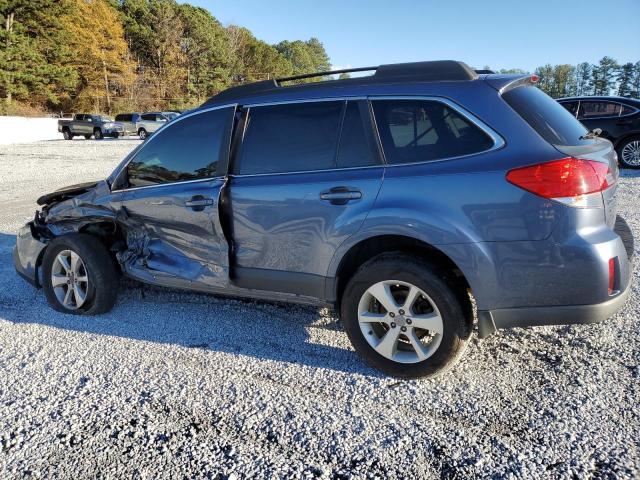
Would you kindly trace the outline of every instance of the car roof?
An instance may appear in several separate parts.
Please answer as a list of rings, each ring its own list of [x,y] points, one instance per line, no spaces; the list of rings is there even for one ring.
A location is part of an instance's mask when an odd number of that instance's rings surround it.
[[[233,103],[239,103],[259,97],[266,100],[270,98],[277,99],[284,93],[288,96],[298,99],[315,96],[320,92],[327,96],[354,96],[362,92],[362,87],[372,85],[441,82],[468,82],[480,78],[477,72],[463,62],[450,60],[404,63],[361,68],[340,70],[273,79],[232,87],[210,98],[203,106],[219,105]],[[343,79],[290,85],[284,85],[288,82],[316,77],[325,77],[339,73],[358,72],[363,71],[375,71],[373,75]]]

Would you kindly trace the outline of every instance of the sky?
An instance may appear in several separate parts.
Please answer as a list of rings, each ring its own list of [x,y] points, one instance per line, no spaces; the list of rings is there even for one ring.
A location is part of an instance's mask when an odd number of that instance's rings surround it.
[[[530,1],[476,0],[371,0],[367,1],[333,0],[191,0],[184,2],[205,7],[224,25],[234,24],[248,28],[258,38],[272,44],[285,40],[317,38],[323,43],[335,69],[413,61],[445,59],[461,60],[476,68],[520,68],[530,71],[541,65],[566,63],[575,64],[585,61],[594,63],[607,54],[622,63],[640,61],[640,0],[534,0]]]

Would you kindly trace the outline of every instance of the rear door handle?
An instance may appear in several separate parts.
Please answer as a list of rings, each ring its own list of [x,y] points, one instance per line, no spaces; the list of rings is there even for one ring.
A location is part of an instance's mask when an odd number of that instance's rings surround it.
[[[335,187],[331,189],[320,193],[320,200],[328,201],[332,204],[337,205],[343,205],[352,200],[362,199],[362,192],[359,190],[346,187]]]
[[[190,208],[196,211],[200,211],[204,210],[206,206],[213,205],[214,202],[212,198],[208,198],[198,195],[196,195],[189,200],[185,202],[185,206]]]

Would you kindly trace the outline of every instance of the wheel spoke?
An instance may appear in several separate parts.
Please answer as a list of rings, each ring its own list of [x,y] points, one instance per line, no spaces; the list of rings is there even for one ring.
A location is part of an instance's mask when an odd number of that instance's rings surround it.
[[[411,311],[411,308],[418,297],[420,296],[421,292],[417,287],[413,286],[411,286],[403,306],[408,315]]]
[[[368,291],[389,313],[398,309],[398,306],[392,294],[390,289],[390,285],[384,282],[379,282],[370,287]]]
[[[398,328],[390,328],[387,332],[381,339],[375,348],[376,351],[387,358],[392,359],[397,351],[397,345],[400,329]]]
[[[389,318],[387,314],[381,313],[374,313],[366,311],[359,313],[358,318],[359,322],[364,323],[382,323],[389,324]]]
[[[63,305],[67,307],[71,307],[71,298],[73,290],[74,289],[70,286],[68,286],[64,297],[63,304]]]
[[[411,329],[407,336],[410,342],[414,349],[419,361],[425,360],[428,356],[428,352],[425,351],[425,347],[420,340],[416,334],[415,329]]]
[[[441,317],[437,314],[432,312],[428,314],[422,315],[411,315],[412,327],[417,328],[428,330],[435,333],[442,334],[443,332],[443,323]]]
[[[80,286],[77,283],[73,285],[74,294],[76,307],[77,307],[81,306],[84,302],[86,297],[86,295],[82,290]]]
[[[75,277],[78,282],[87,283],[88,281],[88,277],[85,275],[81,275],[83,276],[77,276]]]
[[[67,257],[61,253],[57,256],[57,259],[60,264],[66,272],[70,272],[71,270],[71,266]]]
[[[52,285],[53,287],[57,287],[63,285],[65,285],[68,280],[68,276],[61,274],[52,274]]]
[[[80,258],[75,252],[71,252],[70,256],[71,258],[71,268],[73,272],[77,274],[79,268],[82,263],[80,260]]]

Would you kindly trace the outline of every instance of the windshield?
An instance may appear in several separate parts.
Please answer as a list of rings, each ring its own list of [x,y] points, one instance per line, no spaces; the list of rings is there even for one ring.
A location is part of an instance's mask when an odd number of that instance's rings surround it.
[[[586,145],[594,141],[580,138],[588,133],[587,129],[559,103],[534,86],[521,86],[508,91],[501,96],[537,133],[550,143],[554,145],[569,146]]]

